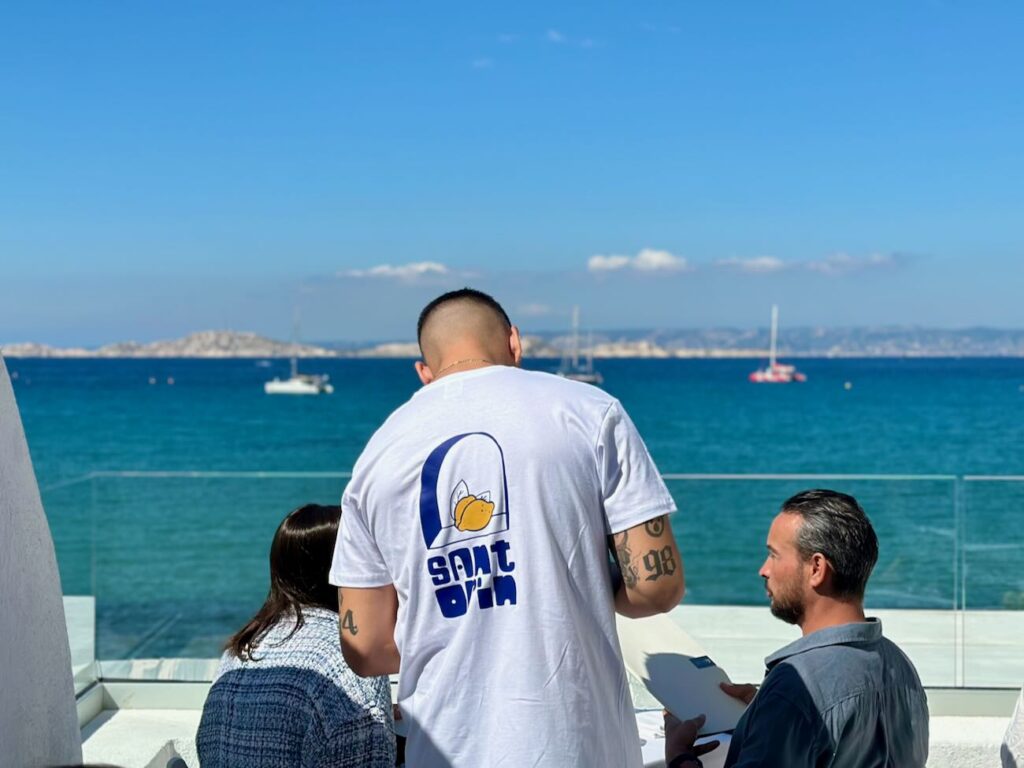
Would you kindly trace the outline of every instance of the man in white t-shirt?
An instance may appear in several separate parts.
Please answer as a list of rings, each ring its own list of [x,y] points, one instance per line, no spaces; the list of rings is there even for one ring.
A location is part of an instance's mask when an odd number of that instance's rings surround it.
[[[409,767],[641,766],[640,744],[615,626],[614,611],[634,618],[668,611],[682,600],[684,568],[667,518],[676,508],[637,431],[617,400],[597,388],[544,373],[519,370],[522,351],[519,334],[497,302],[485,294],[465,288],[437,298],[421,313],[418,334],[423,360],[415,365],[424,387],[387,419],[360,455],[346,490],[331,582],[339,587],[341,643],[347,663],[361,676],[400,673],[398,703],[408,735],[406,756]],[[621,576],[612,577],[609,542]]]

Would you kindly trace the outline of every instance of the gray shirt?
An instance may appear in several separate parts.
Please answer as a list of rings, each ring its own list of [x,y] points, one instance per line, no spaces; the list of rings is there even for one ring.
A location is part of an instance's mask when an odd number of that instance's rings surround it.
[[[788,645],[766,658],[767,673],[761,688],[736,726],[725,766],[756,766],[854,768],[912,768],[925,765],[928,751],[928,712],[925,694],[913,664],[894,643],[883,637],[881,624],[877,619],[820,629]]]

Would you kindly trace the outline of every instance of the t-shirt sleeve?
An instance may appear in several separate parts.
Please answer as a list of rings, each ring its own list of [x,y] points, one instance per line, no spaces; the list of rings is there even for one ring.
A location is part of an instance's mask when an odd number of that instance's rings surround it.
[[[657,517],[674,512],[676,506],[635,426],[618,401],[613,401],[605,414],[596,445],[596,453],[606,519],[609,533],[618,533]]]
[[[377,587],[392,584],[394,580],[390,574],[371,531],[364,511],[353,496],[346,492],[342,498],[342,512],[329,579],[330,583],[335,586],[364,587]]]

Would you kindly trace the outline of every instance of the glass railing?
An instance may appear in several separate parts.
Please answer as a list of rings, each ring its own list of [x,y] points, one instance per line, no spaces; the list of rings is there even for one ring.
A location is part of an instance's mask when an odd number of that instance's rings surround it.
[[[202,678],[212,671],[210,665],[181,663],[189,659],[212,659],[219,656],[225,639],[243,625],[265,598],[268,585],[268,551],[274,531],[287,511],[308,502],[338,503],[347,473],[206,472],[98,472],[74,482],[43,489],[43,499],[51,525],[65,595],[90,595],[95,601],[95,655],[104,677]],[[82,635],[90,630],[80,611],[69,611],[71,647],[85,645]],[[176,660],[157,665],[151,659]]]
[[[961,516],[957,550],[959,580],[957,593],[959,602],[958,622],[960,666],[963,671],[963,684],[970,686],[1019,686],[1024,680],[1024,476],[966,476],[959,483]]]
[[[869,610],[882,618],[886,631],[914,660],[927,686],[1018,687],[1024,678],[1024,527],[1018,522],[1024,503],[1024,478],[939,475],[664,475],[680,510],[672,521],[685,561],[687,593],[683,623],[737,678],[757,680],[763,656],[797,636],[795,630],[770,617],[758,570],[763,560],[768,526],[783,499],[808,487],[829,487],[856,495],[871,516],[882,545],[866,599]],[[226,638],[251,616],[265,596],[268,582],[267,554],[274,530],[288,511],[307,502],[338,503],[348,473],[202,472],[99,472],[42,489],[66,595],[92,598],[68,604],[69,627],[80,689],[93,677],[118,678],[209,679]],[[98,667],[85,664],[90,653],[100,660]]]

